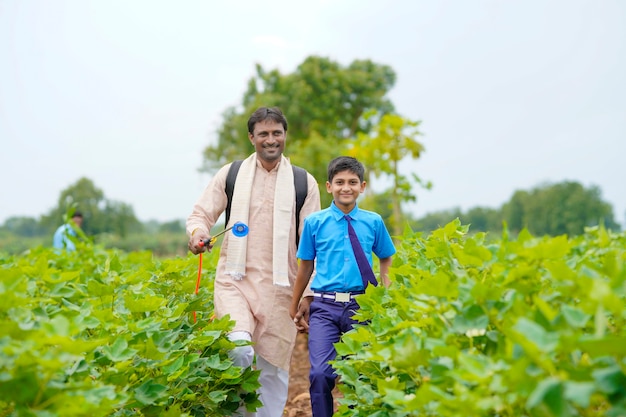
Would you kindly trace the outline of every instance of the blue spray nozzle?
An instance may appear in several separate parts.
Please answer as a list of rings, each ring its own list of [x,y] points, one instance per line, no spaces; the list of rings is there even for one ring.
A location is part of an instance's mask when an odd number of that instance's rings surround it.
[[[241,222],[236,222],[232,227],[232,231],[234,236],[239,237],[243,237],[247,235],[249,230],[248,226],[245,223]]]

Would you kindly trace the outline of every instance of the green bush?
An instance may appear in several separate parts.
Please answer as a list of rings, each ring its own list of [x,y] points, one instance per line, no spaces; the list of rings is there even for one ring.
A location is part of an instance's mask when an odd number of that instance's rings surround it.
[[[338,358],[334,364],[340,376],[343,395],[337,416],[397,417],[404,416],[626,416],[626,234],[612,234],[601,228],[588,229],[585,235],[570,240],[566,236],[535,238],[524,231],[513,241],[505,233],[500,241],[487,243],[483,232],[470,236],[457,220],[425,237],[406,232],[391,272],[393,284],[388,288],[370,288],[359,300],[361,308],[355,317],[369,323],[346,334],[337,346]]]
[[[22,255],[1,257],[0,263],[0,415],[15,416],[220,416],[231,415],[241,401],[252,410],[260,405],[256,392],[259,384],[257,371],[234,367],[227,352],[235,346],[225,337],[234,324],[227,319],[212,320],[212,281],[207,278],[196,296],[197,257],[191,256],[157,261],[150,251],[126,253],[80,244],[75,252],[57,252],[40,246]],[[217,257],[213,254],[206,257],[204,277],[213,275]]]

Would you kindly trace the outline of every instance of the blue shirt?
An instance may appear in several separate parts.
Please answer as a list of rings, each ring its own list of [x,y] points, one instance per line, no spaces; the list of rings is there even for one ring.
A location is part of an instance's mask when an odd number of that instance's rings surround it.
[[[71,251],[76,249],[75,245],[69,237],[70,236],[76,236],[76,233],[72,227],[68,224],[65,224],[58,227],[53,237],[53,247],[59,249],[66,249]]]
[[[311,287],[314,291],[333,292],[349,292],[363,290],[363,282],[350,241],[347,222],[343,213],[333,202],[330,207],[311,214],[305,218],[304,225],[297,253],[297,257],[304,260],[316,260],[316,273]],[[372,264],[372,252],[380,259],[389,257],[396,253],[395,247],[380,215],[374,212],[362,210],[357,206],[348,214],[352,218],[351,222],[371,266]]]

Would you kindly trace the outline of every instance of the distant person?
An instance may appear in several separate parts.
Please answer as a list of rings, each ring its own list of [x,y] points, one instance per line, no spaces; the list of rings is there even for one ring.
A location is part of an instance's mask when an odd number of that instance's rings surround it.
[[[308,326],[309,334],[308,342],[310,361],[310,398],[313,417],[331,417],[333,413],[333,398],[332,393],[337,375],[329,362],[335,359],[337,353],[333,345],[339,341],[342,334],[352,329],[356,322],[352,317],[359,308],[355,296],[363,294],[368,284],[378,285],[372,269],[372,251],[380,260],[380,278],[385,286],[389,285],[388,271],[396,250],[380,214],[358,208],[357,199],[365,189],[364,166],[353,157],[338,157],[329,162],[326,189],[334,197],[330,207],[310,215],[304,221],[304,226],[297,255],[300,261],[293,293],[290,315],[298,328],[304,325],[300,322],[305,320],[298,311],[298,306],[315,268],[315,276],[310,286],[315,294],[310,309]]]
[[[305,178],[306,196],[296,225],[296,192],[294,184],[295,172],[289,160],[283,154],[287,136],[287,120],[279,108],[260,107],[250,117],[247,124],[249,140],[256,151],[241,163],[234,182],[231,205],[226,192],[226,182],[232,162],[221,168],[212,179],[195,204],[186,224],[189,251],[198,254],[211,247],[200,243],[211,238],[210,231],[222,213],[231,207],[227,226],[239,222],[247,223],[249,232],[246,237],[237,237],[229,233],[224,236],[214,282],[215,315],[220,318],[228,314],[235,323],[233,330],[228,336],[231,340],[253,341],[253,345],[237,347],[229,353],[235,365],[246,368],[253,365],[255,356],[261,386],[258,392],[262,405],[254,414],[241,409],[237,415],[265,417],[282,417],[288,396],[289,366],[296,339],[297,331],[289,317],[289,310],[297,268],[297,240],[304,217],[320,209],[320,196],[316,180],[309,172],[298,171]],[[308,308],[312,297],[308,297],[301,305],[302,313],[308,316]]]
[[[75,228],[81,228],[83,221],[83,216],[81,212],[75,211],[72,216],[71,221],[74,224],[66,223],[58,227],[53,237],[53,247],[59,249],[65,249],[69,251],[74,251],[76,248],[74,243],[70,237],[77,238],[77,233]]]

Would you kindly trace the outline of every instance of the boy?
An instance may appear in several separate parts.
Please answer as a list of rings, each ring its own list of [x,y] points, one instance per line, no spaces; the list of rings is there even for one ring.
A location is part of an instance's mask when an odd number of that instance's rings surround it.
[[[310,214],[305,220],[297,256],[300,260],[294,288],[290,314],[299,330],[307,326],[298,310],[299,302],[312,274],[315,265],[316,274],[311,285],[314,295],[309,314],[309,318],[310,394],[313,417],[331,417],[333,413],[333,402],[332,391],[335,385],[336,375],[329,362],[337,357],[334,343],[338,342],[342,334],[350,330],[356,322],[352,317],[359,307],[354,295],[363,294],[368,283],[378,285],[371,269],[372,251],[380,260],[380,278],[385,286],[389,285],[388,271],[392,261],[391,257],[396,251],[390,236],[380,215],[376,213],[359,209],[356,200],[365,189],[364,166],[353,157],[337,157],[329,163],[326,190],[333,195],[333,201],[329,208]],[[350,228],[354,229],[358,239],[353,247]]]

